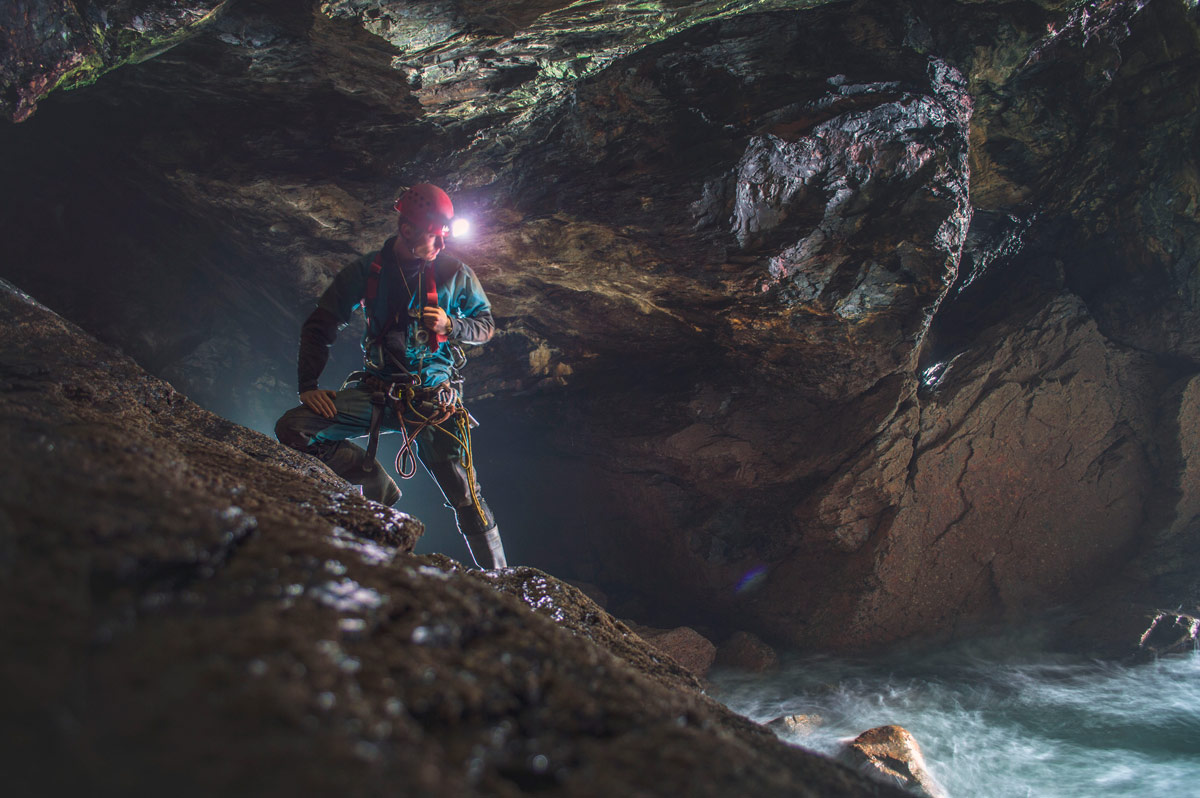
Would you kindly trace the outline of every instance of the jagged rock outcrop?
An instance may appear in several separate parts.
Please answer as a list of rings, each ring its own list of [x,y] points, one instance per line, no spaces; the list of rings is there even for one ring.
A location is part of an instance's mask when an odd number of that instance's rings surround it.
[[[568,406],[538,405],[598,454],[602,473],[591,476],[615,512],[589,524],[588,560],[601,563],[594,582],[648,583],[660,578],[664,565],[687,592],[668,598],[674,611],[731,613],[741,606],[734,589],[746,574],[787,557],[805,523],[793,515],[804,484],[831,470],[885,427],[915,385],[911,376],[929,318],[949,286],[969,217],[965,158],[970,106],[956,71],[942,62],[903,49],[903,19],[885,14],[870,27],[865,13],[829,8],[815,14],[719,22],[646,49],[621,70],[611,69],[583,83],[546,144],[514,159],[521,206],[558,216],[520,229],[520,248],[492,256],[519,264],[526,252],[551,251],[575,218],[605,216],[621,226],[618,237],[598,231],[554,252],[563,267],[543,277],[568,290],[549,307],[535,307],[536,294],[519,295],[518,314],[537,320],[537,331],[557,330],[558,356],[573,369],[569,383],[586,386]],[[550,184],[549,174],[563,172],[568,162],[592,176],[585,186]],[[755,629],[779,637],[779,625],[754,618]],[[654,408],[631,426],[625,407]],[[620,136],[604,128],[620,106]],[[623,382],[623,373],[647,375],[633,386]],[[633,316],[636,333],[618,335]],[[612,253],[596,263],[596,246]]]
[[[112,72],[86,91],[52,95],[29,121],[0,130],[0,147],[23,154],[0,165],[13,212],[1,221],[10,253],[4,274],[213,409],[263,429],[290,403],[295,333],[315,294],[351,253],[376,247],[392,226],[387,209],[399,183],[445,181],[482,233],[460,252],[482,275],[502,325],[499,337],[472,363],[469,390],[515,428],[507,475],[533,513],[518,522],[534,564],[603,587],[617,611],[656,625],[750,630],[779,645],[858,647],[1010,620],[1108,584],[1140,609],[1200,612],[1190,563],[1197,534],[1186,386],[1198,371],[1196,154],[1199,11],[1185,0],[1057,2],[612,3],[258,2],[232,4],[198,35],[158,58]],[[330,364],[330,386],[352,365],[352,354]]]
[[[0,360],[0,431],[5,478],[0,487],[0,747],[7,791],[16,795],[63,795],[90,792],[262,795],[402,793],[406,795],[728,795],[730,786],[764,795],[845,796],[894,795],[831,762],[776,742],[769,731],[729,712],[694,689],[695,679],[646,645],[575,589],[531,569],[473,576],[446,559],[407,556],[421,528],[411,518],[365,501],[317,463],[196,407],[168,386],[9,286],[0,283],[0,321],[8,334]]]
[[[0,9],[0,84],[5,88],[0,97],[0,115],[18,123],[33,114],[39,101],[53,90],[66,90],[90,84],[106,72],[126,63],[137,63],[157,55],[189,37],[222,10],[229,0],[134,0],[130,2],[74,2],[70,0],[14,0]]]

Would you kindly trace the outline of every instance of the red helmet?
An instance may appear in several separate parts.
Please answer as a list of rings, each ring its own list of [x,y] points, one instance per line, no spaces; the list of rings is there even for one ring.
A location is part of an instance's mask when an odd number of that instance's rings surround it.
[[[454,210],[449,196],[440,188],[431,184],[417,184],[405,191],[396,202],[395,209],[404,220],[420,230],[440,236],[447,236],[450,231],[450,223],[454,216]]]

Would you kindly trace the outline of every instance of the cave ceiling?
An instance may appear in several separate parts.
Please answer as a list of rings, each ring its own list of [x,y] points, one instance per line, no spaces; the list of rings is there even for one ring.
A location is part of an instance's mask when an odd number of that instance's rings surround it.
[[[213,410],[261,428],[293,401],[295,336],[314,299],[344,262],[379,245],[394,225],[390,207],[400,187],[425,180],[446,186],[477,232],[456,251],[480,273],[500,323],[497,338],[471,361],[467,393],[525,424],[566,467],[529,487],[530,502],[553,506],[551,494],[587,497],[544,522],[546,567],[637,594],[641,603],[786,640],[845,646],[955,628],[961,618],[1007,618],[1087,588],[1158,530],[1186,528],[1150,509],[1179,502],[1186,461],[1174,443],[1186,379],[1200,362],[1197,114],[1200,24],[1186,0],[1082,2],[497,2],[65,0],[8,7],[2,100],[7,256],[4,275]],[[1050,486],[1035,513],[1017,498],[1022,470],[1051,469],[1057,452],[1075,452],[1076,509],[1103,529],[1092,542],[1063,538],[1089,552],[1054,571],[1036,544],[1006,554],[1003,541],[1067,522]],[[1038,423],[1066,432],[1037,438]],[[1010,389],[1009,406],[988,404]]]

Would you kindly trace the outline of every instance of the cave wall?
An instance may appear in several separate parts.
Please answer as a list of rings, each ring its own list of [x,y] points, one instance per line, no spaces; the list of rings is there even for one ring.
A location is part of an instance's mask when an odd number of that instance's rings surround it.
[[[1193,604],[1198,594],[1181,556],[1196,536],[1185,383],[1197,369],[1196,134],[1197,10],[1182,0],[1088,2],[660,4],[289,2],[233,3],[184,44],[77,91],[50,95],[31,118],[1,130],[7,200],[5,275],[219,412],[263,429],[290,404],[295,330],[324,283],[353,253],[377,246],[393,225],[387,209],[399,185],[426,179],[446,184],[480,231],[458,251],[480,273],[500,319],[500,335],[470,364],[468,392],[518,440],[501,484],[514,500],[505,532],[534,564],[603,585],[629,613],[657,622],[689,620],[723,631],[742,627],[791,645],[852,648],[1017,619],[1108,585],[1134,560],[1131,594]],[[347,350],[325,375],[331,388],[354,360]]]

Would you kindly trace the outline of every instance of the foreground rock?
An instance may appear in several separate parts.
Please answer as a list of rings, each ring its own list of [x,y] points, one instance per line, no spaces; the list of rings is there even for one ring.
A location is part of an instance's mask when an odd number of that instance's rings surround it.
[[[946,798],[946,794],[928,772],[920,746],[910,733],[901,726],[889,725],[867,730],[845,746],[839,756],[840,760],[875,778],[895,784],[925,798]]]
[[[570,587],[526,570],[498,577],[524,586],[511,596],[445,562],[408,557],[419,523],[361,499],[318,464],[197,408],[171,389],[5,284],[0,284],[0,320],[7,342],[0,357],[0,449],[5,477],[0,486],[0,758],[11,795],[71,795],[86,792],[197,795],[401,794],[422,796],[607,795],[756,795],[859,796],[893,794],[830,762],[790,748],[691,689],[686,673],[653,661],[653,651]]]

